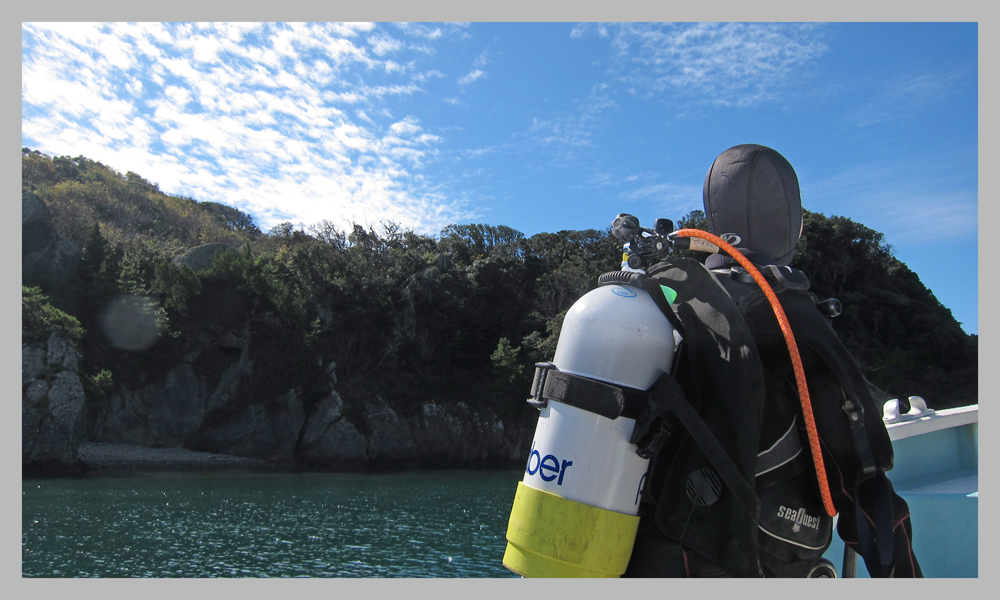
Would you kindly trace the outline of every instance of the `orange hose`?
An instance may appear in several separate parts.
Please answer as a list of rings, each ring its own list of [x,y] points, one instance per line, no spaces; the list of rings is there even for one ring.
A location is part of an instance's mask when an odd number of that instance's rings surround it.
[[[673,233],[679,237],[697,237],[708,241],[718,246],[731,256],[748,271],[761,288],[771,305],[784,336],[790,355],[797,384],[811,451],[825,510],[830,517],[836,516],[837,512],[833,504],[825,469],[819,439],[800,355],[790,325],[774,291],[754,265],[734,247],[717,236],[707,232],[695,229],[682,229]]]

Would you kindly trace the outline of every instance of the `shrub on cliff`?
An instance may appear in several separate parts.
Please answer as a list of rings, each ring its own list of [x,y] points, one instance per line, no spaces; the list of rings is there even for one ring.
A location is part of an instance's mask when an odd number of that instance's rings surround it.
[[[45,342],[53,331],[60,331],[64,333],[75,343],[79,342],[84,332],[83,328],[76,318],[52,306],[39,288],[22,286],[22,342]]]

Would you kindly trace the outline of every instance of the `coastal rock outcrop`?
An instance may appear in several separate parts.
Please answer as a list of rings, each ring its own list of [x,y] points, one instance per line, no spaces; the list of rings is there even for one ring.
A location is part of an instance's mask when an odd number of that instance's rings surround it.
[[[71,472],[77,469],[76,450],[84,440],[85,424],[85,396],[83,386],[77,372],[80,356],[67,337],[59,332],[53,332],[45,345],[22,344],[22,474],[40,472]]]
[[[368,448],[368,441],[351,421],[344,417],[344,402],[338,393],[333,392],[319,402],[313,414],[306,424],[298,449],[298,457],[305,466],[314,467],[337,465],[358,467],[367,464]]]
[[[439,466],[461,466],[484,465],[497,466],[514,463],[523,460],[532,436],[534,421],[524,425],[509,427],[497,416],[478,414],[462,402],[452,405],[428,402],[423,404],[416,421],[414,442],[421,448],[425,462]]]
[[[223,282],[203,284],[202,292],[189,300],[191,316],[171,323],[178,335],[160,337],[150,348],[118,351],[116,361],[107,365],[114,377],[113,387],[86,399],[77,370],[81,356],[69,353],[68,341],[52,338],[49,349],[24,346],[23,391],[24,465],[54,465],[52,472],[81,466],[78,447],[111,447],[185,450],[217,456],[239,457],[273,469],[468,468],[510,466],[521,461],[531,438],[531,429],[514,416],[501,420],[487,401],[473,407],[453,399],[417,401],[352,386],[347,394],[337,385],[351,374],[338,373],[338,363],[318,357],[302,360],[302,340],[291,335],[289,325],[266,304]],[[421,342],[405,320],[398,328],[397,344]]]

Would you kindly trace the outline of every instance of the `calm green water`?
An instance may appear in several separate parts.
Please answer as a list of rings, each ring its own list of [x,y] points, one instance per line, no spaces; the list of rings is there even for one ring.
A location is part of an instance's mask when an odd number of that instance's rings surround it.
[[[516,486],[522,475],[519,471],[489,472],[454,471],[383,474],[160,474],[131,477],[71,479],[27,479],[22,481],[22,577],[514,577],[502,564],[507,521]]]

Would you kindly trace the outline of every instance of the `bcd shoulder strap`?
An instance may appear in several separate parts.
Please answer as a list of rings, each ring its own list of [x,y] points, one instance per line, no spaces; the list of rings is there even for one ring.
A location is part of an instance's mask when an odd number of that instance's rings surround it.
[[[760,576],[756,542],[757,504],[753,489],[764,386],[761,362],[750,332],[733,300],[711,272],[696,260],[680,258],[660,263],[647,270],[658,285],[668,286],[678,294],[673,307],[684,329],[684,350],[674,375],[682,390],[686,406],[673,409],[687,435],[654,459],[650,476],[652,497],[656,500],[655,522],[662,533],[709,560],[733,576]]]

